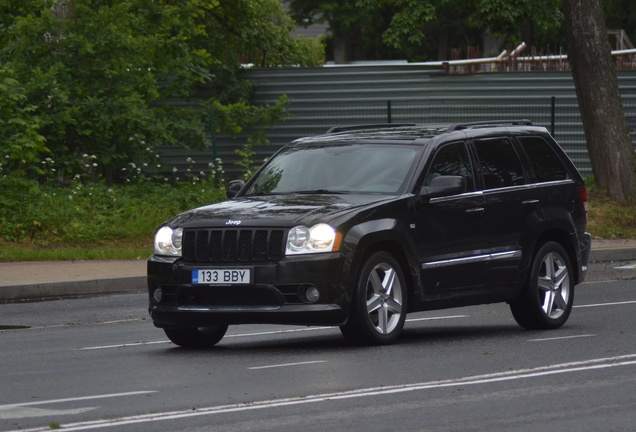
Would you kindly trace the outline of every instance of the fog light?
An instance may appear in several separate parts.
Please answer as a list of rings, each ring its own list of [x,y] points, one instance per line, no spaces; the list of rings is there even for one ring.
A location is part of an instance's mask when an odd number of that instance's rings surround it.
[[[305,296],[306,300],[310,303],[314,303],[318,301],[320,297],[320,295],[319,290],[315,287],[308,287],[305,292]]]
[[[161,288],[158,288],[153,291],[153,299],[156,301],[154,302],[160,303],[162,299],[162,292]]]

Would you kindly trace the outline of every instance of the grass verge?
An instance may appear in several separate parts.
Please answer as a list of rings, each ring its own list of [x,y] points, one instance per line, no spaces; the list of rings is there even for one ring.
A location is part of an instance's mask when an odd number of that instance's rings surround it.
[[[589,203],[588,216],[588,224],[587,229],[595,239],[636,239],[636,204],[625,203],[612,200],[605,191],[593,186],[588,188],[588,199]]]

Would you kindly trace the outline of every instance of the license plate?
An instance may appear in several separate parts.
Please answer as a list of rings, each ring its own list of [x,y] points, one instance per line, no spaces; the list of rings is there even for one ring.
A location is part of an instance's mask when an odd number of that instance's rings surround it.
[[[234,268],[230,269],[200,269],[192,270],[192,284],[198,284],[223,285],[245,285],[251,283],[251,269],[247,268]]]

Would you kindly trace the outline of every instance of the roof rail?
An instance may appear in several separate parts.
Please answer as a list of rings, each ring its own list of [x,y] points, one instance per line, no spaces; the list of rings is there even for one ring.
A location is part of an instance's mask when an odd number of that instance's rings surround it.
[[[519,120],[504,120],[482,121],[465,123],[461,123],[450,125],[447,132],[485,126],[500,125],[502,126],[507,125],[519,125],[532,126],[533,124],[530,120],[524,119]]]
[[[328,129],[327,134],[360,130],[364,130],[386,128],[394,128],[412,126],[417,126],[413,123],[386,123],[384,124],[365,124],[361,125],[341,126],[335,126]]]

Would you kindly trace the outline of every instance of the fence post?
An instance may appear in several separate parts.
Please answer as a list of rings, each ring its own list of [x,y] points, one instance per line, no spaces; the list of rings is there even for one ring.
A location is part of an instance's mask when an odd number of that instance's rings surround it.
[[[217,147],[216,125],[215,118],[215,112],[213,104],[211,107],[211,125],[212,147],[212,152],[213,162],[215,170],[215,187],[219,188],[219,176],[217,158],[218,160]]]
[[[551,133],[554,138],[555,134],[555,126],[556,108],[555,110],[556,104],[556,97],[552,95],[551,100]]]
[[[392,107],[391,100],[388,100],[387,103],[387,123],[391,124],[392,122]]]

